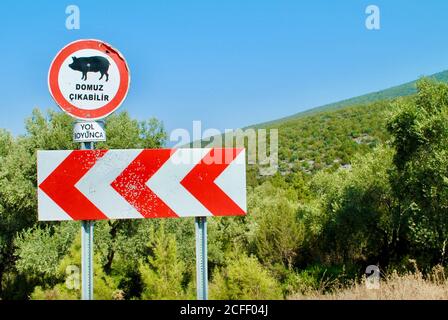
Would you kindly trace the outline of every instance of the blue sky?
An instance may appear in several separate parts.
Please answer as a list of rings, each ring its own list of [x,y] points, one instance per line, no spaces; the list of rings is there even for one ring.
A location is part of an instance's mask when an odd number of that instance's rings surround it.
[[[448,1],[440,0],[423,1],[397,0],[392,1],[258,0],[225,0],[79,1],[45,1],[1,0],[0,5],[1,74],[0,81],[0,126],[18,134],[24,133],[24,119],[29,116],[34,107],[58,109],[48,92],[47,83],[48,68],[56,53],[69,42],[84,38],[96,38],[110,43],[123,53],[131,70],[131,87],[127,98],[121,108],[140,120],[155,117],[163,121],[168,132],[177,127],[191,130],[193,120],[201,120],[203,128],[236,128],[282,117],[317,106],[396,85],[426,75],[448,69]],[[378,5],[381,11],[381,30],[370,31],[365,28],[365,8],[370,4]],[[71,4],[77,5],[81,12],[81,30],[67,30],[65,8]]]

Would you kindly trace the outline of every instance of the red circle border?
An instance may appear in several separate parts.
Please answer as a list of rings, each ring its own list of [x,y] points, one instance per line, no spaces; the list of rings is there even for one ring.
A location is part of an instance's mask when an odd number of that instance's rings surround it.
[[[76,118],[84,120],[95,120],[103,118],[109,115],[119,107],[126,97],[129,87],[130,79],[129,70],[123,56],[115,49],[103,41],[91,39],[92,40],[79,40],[69,44],[58,53],[51,64],[48,77],[48,82],[50,93],[55,101],[63,111]],[[114,98],[104,106],[97,109],[89,110],[82,109],[75,106],[64,97],[60,89],[58,79],[60,69],[65,59],[76,51],[85,49],[92,49],[100,51],[109,56],[116,64],[118,68],[120,76],[120,83],[119,88]]]

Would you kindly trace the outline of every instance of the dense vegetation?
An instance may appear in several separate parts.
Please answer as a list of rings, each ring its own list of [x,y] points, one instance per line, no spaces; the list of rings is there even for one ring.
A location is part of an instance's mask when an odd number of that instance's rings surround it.
[[[209,243],[210,297],[218,299],[280,299],[314,289],[330,286],[332,280],[337,279],[341,283],[355,279],[363,274],[367,265],[376,264],[383,270],[406,271],[413,260],[424,272],[439,264],[446,265],[448,230],[448,159],[448,84],[421,80],[416,95],[319,113],[282,122],[279,127],[281,171],[273,176],[259,178],[253,168],[249,168],[248,215],[243,217],[226,217],[209,219]],[[0,131],[0,295],[3,299],[52,299],[79,298],[80,290],[69,289],[66,283],[68,266],[80,265],[80,222],[37,222],[36,201],[36,149],[72,149],[78,147],[71,141],[72,119],[61,113],[49,112],[46,116],[36,109],[26,123],[27,134],[14,138],[5,130]],[[195,297],[194,225],[192,218],[180,219],[160,219],[101,221],[95,222],[95,299],[187,299]],[[162,124],[154,119],[143,122],[132,120],[126,112],[109,117],[107,121],[107,143],[98,144],[98,148],[149,148],[163,146],[166,136]]]
[[[285,173],[298,170],[308,173],[327,168],[336,169],[343,165],[347,166],[356,153],[365,153],[372,150],[380,143],[387,140],[389,135],[385,127],[388,116],[391,110],[390,102],[385,102],[376,102],[367,106],[359,105],[336,111],[322,112],[303,118],[282,122],[279,126],[279,146],[280,172]],[[270,126],[266,129],[277,128]]]

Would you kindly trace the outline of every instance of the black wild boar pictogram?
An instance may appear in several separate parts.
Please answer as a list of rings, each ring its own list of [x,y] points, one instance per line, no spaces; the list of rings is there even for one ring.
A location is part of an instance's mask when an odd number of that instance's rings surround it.
[[[84,57],[76,58],[78,57],[72,56],[73,62],[68,66],[73,70],[82,72],[82,80],[87,80],[87,72],[100,72],[101,74],[100,81],[105,74],[107,82],[109,77],[108,72],[110,62],[105,58],[100,56]]]

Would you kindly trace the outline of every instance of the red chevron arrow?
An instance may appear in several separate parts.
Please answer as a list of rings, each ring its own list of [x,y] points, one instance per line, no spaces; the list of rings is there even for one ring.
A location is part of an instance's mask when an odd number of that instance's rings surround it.
[[[231,159],[226,159],[226,155],[230,154],[224,150],[226,149],[213,148],[184,178],[181,182],[182,185],[214,215],[219,215],[223,216],[230,215],[245,215],[244,211],[225,193],[214,183],[215,180],[228,166],[238,155],[243,149],[232,149]]]
[[[112,182],[111,186],[145,218],[172,217],[179,217],[145,184],[158,169],[170,158],[172,150],[168,149],[160,149],[158,150],[143,150],[125,170]]]
[[[243,159],[243,149],[226,149],[217,148],[209,150],[186,149],[182,151],[170,149],[132,150],[80,150],[64,152],[64,160],[58,151],[37,151],[39,179],[40,183],[38,187],[39,201],[39,220],[92,220],[103,219],[205,216],[212,214],[216,216],[243,215],[246,207],[245,182],[245,162],[237,163],[237,159]],[[177,163],[178,158],[172,158],[174,153],[189,161],[188,157],[202,156],[199,162]],[[53,210],[56,204],[61,210]]]
[[[43,191],[70,216],[75,220],[86,220],[107,219],[107,217],[85,196],[74,186],[94,165],[108,150],[74,150],[64,160],[38,187]]]

